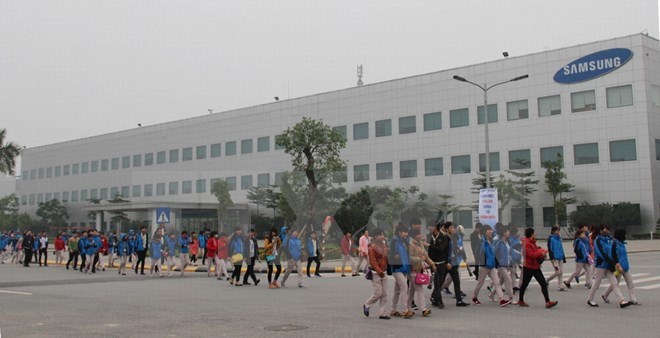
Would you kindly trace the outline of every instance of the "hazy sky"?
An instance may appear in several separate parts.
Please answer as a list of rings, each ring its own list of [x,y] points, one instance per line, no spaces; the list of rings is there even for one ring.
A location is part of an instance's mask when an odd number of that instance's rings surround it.
[[[558,0],[552,1],[508,0],[358,1],[166,1],[120,1],[0,0],[0,128],[8,128],[8,139],[30,147],[133,128],[139,123],[147,125],[207,114],[208,108],[217,112],[271,102],[275,96],[292,98],[356,86],[356,65],[364,64],[364,83],[371,83],[498,59],[503,51],[519,55],[644,32],[658,38],[658,0]]]

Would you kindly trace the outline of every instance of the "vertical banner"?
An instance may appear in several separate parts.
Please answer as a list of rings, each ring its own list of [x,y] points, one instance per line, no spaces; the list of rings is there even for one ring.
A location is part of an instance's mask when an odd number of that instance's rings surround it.
[[[488,189],[481,189],[479,193],[479,220],[483,225],[488,224],[493,228],[498,221],[498,197],[496,188],[492,188]]]

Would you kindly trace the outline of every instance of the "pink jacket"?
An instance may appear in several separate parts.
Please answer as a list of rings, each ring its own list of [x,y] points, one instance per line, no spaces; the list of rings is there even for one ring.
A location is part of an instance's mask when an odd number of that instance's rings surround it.
[[[368,249],[369,244],[369,240],[367,236],[364,235],[360,237],[359,242],[359,252],[360,256],[368,256],[369,247]]]

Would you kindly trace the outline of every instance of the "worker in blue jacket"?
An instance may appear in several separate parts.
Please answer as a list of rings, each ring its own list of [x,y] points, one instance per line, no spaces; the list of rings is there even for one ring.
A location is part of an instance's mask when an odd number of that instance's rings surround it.
[[[551,233],[548,239],[547,244],[549,256],[552,265],[555,270],[553,274],[549,276],[546,280],[546,284],[549,285],[550,281],[556,277],[558,282],[558,291],[567,291],[566,287],[563,280],[563,265],[566,261],[561,237],[560,234],[560,227],[555,225],[551,229]]]
[[[587,281],[585,284],[585,286],[590,289],[592,280],[591,275],[591,269],[589,265],[589,243],[587,237],[587,231],[580,229],[576,230],[575,238],[573,243],[573,247],[575,255],[575,271],[564,283],[567,288],[571,288],[570,281],[579,276],[584,269],[587,277]],[[584,239],[587,239],[586,244]]]
[[[607,278],[615,293],[619,300],[620,307],[624,308],[632,304],[626,301],[625,300],[617,284],[617,280],[614,274],[616,264],[612,257],[612,245],[608,225],[603,224],[599,227],[600,233],[594,241],[594,247],[596,258],[596,270],[594,284],[590,291],[587,303],[592,307],[598,307],[598,304],[594,301],[595,293],[600,286],[603,277]],[[610,301],[604,297],[603,299],[607,302]]]
[[[209,238],[210,229],[206,229],[205,230],[200,232],[198,236],[198,241],[199,249],[203,249],[202,260],[202,265],[205,265],[205,262],[207,254],[207,242]]]
[[[630,272],[630,267],[628,259],[626,244],[625,240],[626,238],[626,229],[620,228],[614,231],[614,239],[612,243],[612,256],[616,270],[620,273],[616,274],[617,285],[619,284],[622,276],[623,276],[627,286],[630,298],[630,303],[634,305],[640,305],[636,297],[632,275]],[[603,295],[603,298],[606,303],[609,302],[608,296],[614,289],[614,285],[611,283]]]
[[[284,275],[281,283],[281,287],[285,287],[285,284],[294,267],[297,271],[298,277],[298,288],[304,288],[303,282],[302,265],[301,259],[302,255],[302,247],[301,242],[298,236],[298,231],[293,231],[287,240],[287,247],[288,257],[286,273]]]
[[[125,275],[127,261],[129,256],[131,255],[131,245],[129,241],[129,236],[123,232],[120,236],[121,239],[118,241],[117,248],[117,255],[120,261],[119,269],[117,274]]]
[[[472,302],[476,305],[480,305],[482,304],[478,299],[479,292],[484,283],[487,276],[491,279],[493,287],[498,295],[501,307],[508,305],[513,301],[511,299],[505,300],[502,290],[497,271],[496,272],[497,262],[492,244],[493,230],[491,226],[486,224],[482,228],[483,239],[481,245],[481,252],[483,255],[483,265],[480,265],[478,281],[473,293],[473,297]]]
[[[187,266],[190,265],[189,254],[190,239],[188,235],[187,231],[183,230],[178,240],[178,244],[180,248],[180,252],[179,256],[180,260],[180,270],[181,276],[184,276],[184,272]]]
[[[511,278],[511,272],[513,264],[513,261],[511,257],[511,253],[512,249],[509,240],[510,233],[508,227],[499,227],[498,240],[494,242],[494,251],[498,265],[497,270],[500,281],[504,286],[510,300],[513,304],[513,281]],[[493,298],[496,290],[491,289],[489,298]]]

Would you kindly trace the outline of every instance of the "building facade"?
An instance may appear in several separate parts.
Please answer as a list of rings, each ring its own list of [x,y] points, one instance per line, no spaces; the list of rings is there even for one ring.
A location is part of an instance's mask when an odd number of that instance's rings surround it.
[[[215,199],[209,189],[216,178],[228,179],[234,202],[246,203],[246,192],[250,187],[276,184],[282,173],[290,169],[290,158],[275,145],[275,137],[306,116],[322,120],[346,136],[347,146],[341,153],[347,161],[345,188],[354,191],[365,185],[418,186],[429,195],[452,194],[456,205],[463,205],[452,214],[455,221],[470,229],[477,212],[469,209],[476,197],[471,191],[477,172],[485,170],[485,150],[483,92],[476,87],[452,78],[455,74],[480,84],[490,84],[528,73],[529,78],[499,86],[488,92],[488,112],[491,172],[496,178],[510,169],[534,170],[539,183],[527,210],[505,210],[501,221],[532,224],[545,233],[554,222],[551,196],[545,191],[543,162],[562,154],[568,181],[576,186],[572,196],[592,204],[629,202],[639,206],[641,225],[632,228],[634,232],[647,233],[655,229],[655,222],[660,216],[660,50],[658,40],[644,35],[624,37],[393,80],[97,136],[27,149],[22,154],[21,179],[17,181],[17,194],[21,200],[21,209],[34,215],[40,202],[55,198],[67,204],[73,225],[88,225],[96,223],[86,215],[91,209],[89,199],[107,200],[118,193],[128,200],[136,219],[155,222],[157,207],[171,206],[179,223],[192,214],[212,210]],[[607,53],[614,49],[630,51],[629,61]],[[593,53],[605,56],[605,60],[583,59]]]

